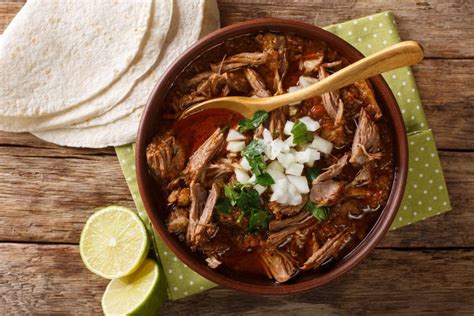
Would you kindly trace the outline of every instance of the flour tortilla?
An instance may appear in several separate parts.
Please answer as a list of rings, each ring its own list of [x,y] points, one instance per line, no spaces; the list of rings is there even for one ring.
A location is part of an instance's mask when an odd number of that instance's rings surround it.
[[[139,106],[129,115],[109,124],[94,126],[81,129],[58,129],[47,131],[33,133],[38,137],[44,140],[61,145],[75,147],[101,148],[102,147],[123,145],[135,141],[140,119],[143,112],[143,106]],[[198,39],[202,32],[203,26],[206,23],[206,32],[219,28],[219,23],[217,7],[215,0],[203,0],[190,2],[187,0],[175,0],[175,8],[176,14],[173,15],[172,29],[170,30],[169,45],[171,48],[171,42],[175,42],[179,43],[173,51],[165,49],[163,59],[173,61],[187,48]],[[156,83],[158,78],[152,74],[144,80],[150,81],[142,88],[149,94]],[[138,83],[134,90],[140,86]]]
[[[84,0],[66,1],[52,1],[30,0],[14,19],[3,35],[0,42],[0,94],[2,98],[0,106],[0,116],[22,117],[41,116],[66,110],[97,95],[122,76],[132,63],[142,47],[144,38],[150,23],[151,7],[151,0],[93,1]]]
[[[70,109],[50,115],[38,117],[18,118],[13,119],[6,117],[0,117],[0,130],[16,132],[33,131],[39,131],[64,127],[78,122],[82,122],[106,112],[114,107],[129,94],[135,84],[149,73],[150,69],[156,66],[159,57],[169,29],[170,28],[173,6],[173,0],[153,0],[152,11],[152,16],[149,30],[145,36],[145,43],[142,49],[136,57],[136,60],[122,76],[107,89],[99,95]],[[109,121],[110,122],[115,121],[118,117]]]
[[[115,106],[110,111],[92,119],[84,122],[64,127],[67,128],[82,128],[107,124],[118,120],[128,115],[137,109],[145,105],[151,91],[155,85],[158,79],[175,60],[177,55],[181,54],[186,48],[190,46],[199,38],[206,35],[219,27],[220,23],[219,12],[216,1],[205,1],[201,2],[188,3],[195,12],[203,12],[198,16],[205,16],[201,23],[201,28],[191,29],[180,28],[179,20],[181,15],[191,19],[196,19],[185,12],[178,12],[178,8],[174,11],[173,24],[170,30],[166,41],[164,50],[159,61],[148,77],[143,80],[136,85],[130,95]],[[179,8],[179,5],[174,6]]]

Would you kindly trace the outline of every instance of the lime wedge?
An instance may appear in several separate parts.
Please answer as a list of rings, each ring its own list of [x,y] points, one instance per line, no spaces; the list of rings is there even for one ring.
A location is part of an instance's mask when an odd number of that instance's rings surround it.
[[[164,301],[166,297],[166,288],[164,282],[164,278],[161,274],[158,264],[152,259],[146,259],[136,272],[130,275],[117,279],[112,280],[108,285],[102,298],[102,304],[103,312],[107,315],[156,315],[161,305]]]
[[[145,258],[148,252],[149,242],[146,229],[143,223],[135,212],[124,207],[116,206],[109,206],[98,211],[91,216],[87,221],[83,229],[80,240],[80,252],[83,262],[90,271],[102,277],[109,279],[116,279],[131,274],[138,268]]]

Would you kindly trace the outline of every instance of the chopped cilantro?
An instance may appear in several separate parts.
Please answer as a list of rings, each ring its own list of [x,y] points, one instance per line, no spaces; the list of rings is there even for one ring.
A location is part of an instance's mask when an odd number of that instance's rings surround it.
[[[271,219],[271,215],[266,211],[261,209],[253,208],[251,211],[249,219],[249,224],[248,231],[251,232],[255,232],[260,229],[265,229],[268,225],[269,220]]]
[[[297,120],[293,126],[291,130],[291,134],[293,135],[293,143],[297,145],[307,143],[312,141],[313,137],[312,133],[308,131],[306,125],[302,122],[298,120]]]
[[[260,125],[266,120],[268,119],[269,115],[266,111],[265,111],[260,110],[255,112],[253,117],[250,119],[244,119],[239,122],[239,131],[241,132],[245,132],[256,128]]]
[[[317,205],[310,201],[308,201],[305,206],[304,209],[312,213],[313,216],[320,221],[326,220],[329,216],[329,209],[325,207],[321,207],[315,206]]]
[[[319,175],[320,172],[319,168],[314,167],[308,168],[309,167],[305,168],[305,174],[308,181],[311,184],[315,178],[316,179]]]
[[[260,141],[255,139],[250,143],[242,150],[242,154],[247,160],[251,168],[253,173],[257,176],[261,175],[263,171],[267,167],[263,159],[263,153],[265,149],[265,145]]]
[[[229,214],[231,206],[231,204],[228,198],[224,197],[222,197],[218,199],[216,203],[215,208],[219,213]]]
[[[265,172],[261,174],[257,176],[256,175],[256,179],[255,183],[264,186],[268,186],[274,184],[275,182],[271,175]]]

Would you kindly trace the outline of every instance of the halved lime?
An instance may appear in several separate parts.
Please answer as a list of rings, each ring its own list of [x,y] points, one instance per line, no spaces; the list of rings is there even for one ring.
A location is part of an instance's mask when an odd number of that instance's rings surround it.
[[[109,206],[98,211],[91,216],[87,221],[83,229],[80,240],[80,252],[83,262],[90,271],[98,275],[108,279],[116,279],[130,274],[136,271],[147,255],[149,246],[149,241],[146,229],[143,223],[137,214],[128,208],[117,206]]]
[[[156,315],[161,305],[164,301],[166,297],[166,288],[164,282],[164,278],[161,274],[159,267],[155,261],[151,259],[146,259],[136,272],[128,276],[113,280],[109,283],[102,298],[102,304],[103,312],[107,315]]]

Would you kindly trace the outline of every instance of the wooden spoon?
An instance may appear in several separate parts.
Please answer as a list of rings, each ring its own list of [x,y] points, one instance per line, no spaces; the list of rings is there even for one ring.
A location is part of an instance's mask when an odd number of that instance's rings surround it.
[[[394,69],[419,63],[423,58],[423,49],[416,41],[405,41],[393,45],[360,60],[340,70],[326,78],[305,88],[293,92],[271,97],[259,98],[244,97],[236,96],[216,98],[196,104],[188,108],[181,114],[180,119],[198,111],[215,108],[220,108],[230,110],[239,113],[245,117],[251,118],[256,111],[261,110],[269,112],[287,104],[298,102],[307,99],[332,91],[336,90],[353,83]]]

